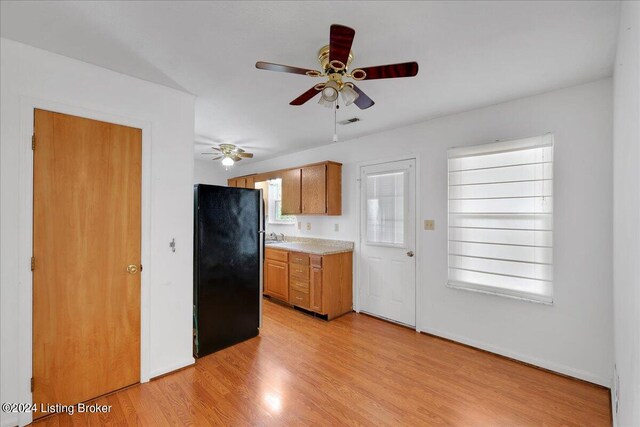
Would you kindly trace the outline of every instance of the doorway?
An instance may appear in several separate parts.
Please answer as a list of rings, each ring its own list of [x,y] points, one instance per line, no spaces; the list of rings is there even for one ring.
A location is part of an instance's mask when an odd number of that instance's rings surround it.
[[[416,271],[415,256],[416,240],[415,236],[416,218],[416,159],[409,159],[365,166],[360,167],[361,198],[360,221],[360,238],[359,289],[360,311],[410,326],[416,327]]]
[[[36,109],[34,113],[33,216],[33,328],[32,345],[33,403],[38,405],[50,403],[75,404],[139,382],[140,378],[140,299],[142,131],[138,129],[59,113]],[[34,413],[34,418],[47,414]]]

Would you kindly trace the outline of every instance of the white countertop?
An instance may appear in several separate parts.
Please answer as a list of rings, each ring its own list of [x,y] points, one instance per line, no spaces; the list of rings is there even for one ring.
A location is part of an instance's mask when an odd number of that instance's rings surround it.
[[[266,241],[266,247],[268,248],[307,253],[317,255],[326,255],[350,252],[352,252],[354,246],[353,242],[345,241],[321,239],[309,238],[285,238],[285,241],[272,242]]]

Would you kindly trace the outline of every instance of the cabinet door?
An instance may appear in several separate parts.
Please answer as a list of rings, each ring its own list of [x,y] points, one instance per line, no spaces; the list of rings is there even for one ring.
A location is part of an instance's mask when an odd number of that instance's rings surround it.
[[[286,301],[289,299],[289,290],[288,277],[289,273],[288,268],[288,263],[270,260],[266,260],[265,264],[264,281],[264,293],[273,297]]]
[[[245,188],[254,189],[255,189],[255,182],[254,177],[247,177],[245,180]]]
[[[311,270],[310,287],[310,309],[316,312],[322,313],[322,295],[323,291],[322,276],[322,269],[314,266]]]
[[[236,184],[236,179],[228,179],[228,187],[234,187],[238,186]]]
[[[311,166],[302,168],[302,186],[301,190],[302,198],[302,214],[326,214],[326,165],[321,165]]]
[[[301,169],[293,169],[282,172],[282,196],[281,205],[282,214],[289,215],[293,215],[301,213]]]
[[[236,178],[236,185],[234,186],[241,188],[245,188],[246,186],[246,178]]]

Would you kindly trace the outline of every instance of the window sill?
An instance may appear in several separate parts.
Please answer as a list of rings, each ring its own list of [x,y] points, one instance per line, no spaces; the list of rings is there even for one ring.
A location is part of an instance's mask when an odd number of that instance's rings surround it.
[[[447,288],[456,289],[460,290],[486,294],[505,298],[514,299],[526,302],[549,306],[553,306],[554,304],[552,297],[534,296],[529,296],[518,293],[514,291],[511,291],[500,288],[495,288],[487,286],[481,286],[467,283],[457,282],[447,282]]]

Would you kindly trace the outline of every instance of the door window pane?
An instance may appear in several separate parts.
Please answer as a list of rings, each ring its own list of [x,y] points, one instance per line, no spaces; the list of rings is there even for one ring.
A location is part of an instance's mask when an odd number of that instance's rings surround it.
[[[405,226],[404,222],[406,206],[405,199],[406,172],[395,172],[391,173],[366,175],[366,198],[367,242],[372,243],[385,244],[397,246],[403,246],[405,241]]]

